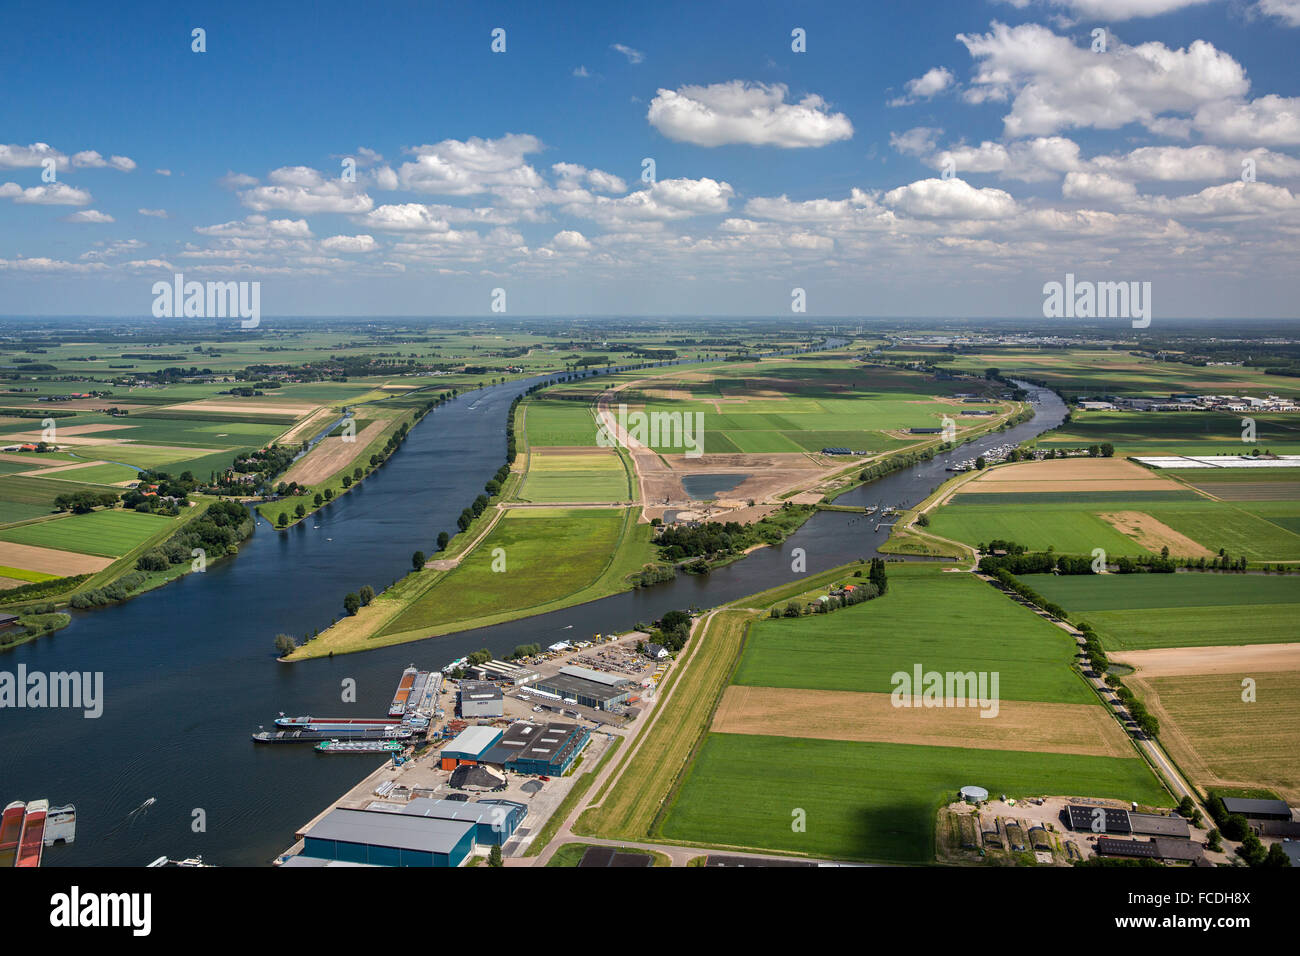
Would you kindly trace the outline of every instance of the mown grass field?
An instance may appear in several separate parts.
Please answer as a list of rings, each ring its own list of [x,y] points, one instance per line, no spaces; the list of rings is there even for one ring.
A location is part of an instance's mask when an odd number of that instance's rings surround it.
[[[0,540],[22,544],[107,557],[119,557],[127,553],[174,520],[166,517],[119,510],[104,510],[82,515],[72,515],[0,531]]]
[[[1114,758],[754,736],[710,733],[686,775],[685,782],[662,824],[662,834],[670,839],[710,845],[768,849],[835,859],[921,864],[934,860],[935,812],[942,803],[955,799],[960,786],[974,784],[1014,797],[1061,794],[1108,797],[1154,805],[1167,805],[1169,798],[1140,758]],[[798,833],[792,825],[796,811],[806,812],[806,831]]]
[[[1077,647],[1070,636],[970,574],[946,572],[940,566],[927,564],[889,565],[889,589],[885,596],[825,615],[762,620],[754,626],[733,682],[744,685],[888,693],[894,688],[890,675],[901,670],[910,674],[918,662],[928,671],[999,671],[1001,697],[1016,700],[1095,704],[1098,699],[1069,667]]]
[[[584,402],[541,398],[533,398],[527,403],[525,417],[528,445],[533,446],[597,446],[597,426],[594,413],[590,406]]]
[[[1111,503],[1092,501],[1070,504],[1062,502],[1036,503],[1038,495],[1006,493],[997,495],[1003,502],[991,504],[962,502],[967,495],[956,495],[951,502],[931,513],[928,532],[974,546],[997,539],[1013,541],[1035,551],[1041,551],[1053,547],[1060,553],[1089,554],[1096,548],[1102,548],[1111,556],[1147,554],[1147,550],[1099,517],[1098,512],[1117,510],[1142,510],[1143,505],[1126,509],[1118,499]],[[981,495],[981,499],[994,497]]]
[[[589,503],[629,501],[632,497],[630,480],[621,456],[613,449],[594,449],[588,454],[553,453],[544,448],[534,448],[529,453],[527,474],[516,497],[523,501],[540,503],[563,502],[580,502]]]
[[[1171,574],[1087,575],[1072,576],[1026,575],[1021,579],[1048,599],[1066,608],[1075,619],[1086,620],[1097,630],[1105,647],[1115,650],[1284,642],[1296,639],[1296,621],[1300,619],[1300,576],[1200,573]]]

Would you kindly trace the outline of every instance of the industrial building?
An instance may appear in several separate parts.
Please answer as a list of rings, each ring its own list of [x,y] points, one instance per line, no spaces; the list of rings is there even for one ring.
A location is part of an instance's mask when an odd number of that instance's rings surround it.
[[[441,768],[445,770],[454,770],[462,764],[476,764],[482,762],[482,755],[502,737],[502,731],[497,728],[482,726],[472,726],[466,728],[444,747],[441,753]]]
[[[488,717],[498,717],[504,714],[504,692],[497,686],[489,681],[461,681],[459,688],[461,716],[465,718]]]
[[[536,774],[546,776],[561,776],[569,770],[578,756],[590,740],[590,729],[575,724],[551,723],[542,727],[522,749],[506,763],[506,769],[519,774]]]
[[[475,846],[476,824],[469,820],[448,820],[409,814],[336,808],[299,834],[304,843],[301,856],[323,860],[385,866],[453,867],[462,864]]]
[[[1222,801],[1226,810],[1230,814],[1239,814],[1251,820],[1275,820],[1287,822],[1292,821],[1292,811],[1288,804],[1281,800],[1235,798],[1236,797],[1223,797]]]
[[[468,669],[469,674],[474,678],[481,681],[488,681],[493,680],[502,681],[512,686],[521,686],[536,681],[539,676],[537,672],[525,668],[520,665],[509,662],[494,659],[478,665],[471,665]]]
[[[486,800],[468,802],[420,797],[400,806],[373,802],[368,809],[379,812],[398,813],[440,820],[472,823],[474,827],[474,842],[478,845],[503,845],[516,830],[527,814],[526,805],[506,800]]]
[[[635,683],[628,678],[576,666],[564,666],[555,676],[539,678],[536,685],[539,690],[555,695],[563,700],[600,710],[609,710],[612,706],[627,703],[636,689]]]
[[[505,767],[517,756],[523,752],[525,747],[538,737],[545,726],[525,721],[519,721],[510,725],[495,744],[481,755],[480,763],[497,767]]]

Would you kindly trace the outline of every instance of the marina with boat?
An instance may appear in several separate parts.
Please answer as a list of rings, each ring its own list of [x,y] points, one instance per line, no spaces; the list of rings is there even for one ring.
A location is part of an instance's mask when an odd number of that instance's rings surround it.
[[[12,867],[35,868],[41,865],[44,849],[59,843],[70,844],[75,841],[76,811],[72,804],[51,809],[48,800],[40,799],[29,802],[15,801],[8,804],[0,817],[0,868]]]

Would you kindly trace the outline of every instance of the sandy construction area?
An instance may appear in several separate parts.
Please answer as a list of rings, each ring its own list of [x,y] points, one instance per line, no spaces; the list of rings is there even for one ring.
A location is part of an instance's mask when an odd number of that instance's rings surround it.
[[[1148,678],[1245,672],[1300,671],[1300,643],[1193,647],[1189,648],[1165,648],[1109,653],[1109,657],[1112,661],[1134,667],[1141,678]]]
[[[278,481],[296,482],[302,485],[310,486],[325,480],[353,461],[384,429],[386,422],[372,422],[355,435],[355,441],[345,442],[342,436],[325,438],[313,448],[311,452],[292,466]]]
[[[645,506],[647,518],[662,516],[662,509],[690,507],[695,502],[686,492],[681,482],[682,475],[717,473],[744,473],[749,475],[740,485],[726,492],[728,499],[763,501],[794,487],[805,486],[844,466],[819,466],[810,455],[799,453],[777,454],[712,454],[689,458],[684,455],[661,455],[633,438],[621,428],[611,408],[617,401],[619,390],[637,387],[640,382],[632,382],[604,394],[598,401],[598,419],[631,455]]]
[[[714,732],[924,745],[1121,757],[1135,756],[1132,747],[1123,731],[1101,706],[1001,700],[996,718],[982,718],[978,707],[894,708],[890,694],[736,686],[727,687],[711,727]]]
[[[1154,553],[1160,553],[1162,548],[1168,546],[1171,555],[1178,557],[1213,557],[1215,553],[1187,536],[1173,529],[1151,516],[1141,512],[1131,511],[1099,513],[1099,517],[1120,532]]]
[[[67,576],[100,571],[114,562],[113,558],[88,555],[40,547],[0,541],[0,565],[62,576]]]

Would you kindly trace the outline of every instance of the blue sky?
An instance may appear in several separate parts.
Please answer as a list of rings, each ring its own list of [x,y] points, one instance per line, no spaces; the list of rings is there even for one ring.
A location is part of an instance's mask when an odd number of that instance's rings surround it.
[[[505,288],[511,314],[783,314],[803,287],[810,315],[1041,316],[1042,285],[1069,272],[1100,281],[1152,281],[1156,316],[1295,316],[1300,225],[1300,91],[1293,59],[1300,25],[1298,0],[1000,0],[996,2],[880,4],[479,4],[470,9],[426,2],[274,4],[133,4],[126,13],[96,5],[48,3],[8,11],[0,46],[7,92],[0,106],[0,314],[149,314],[152,282],[171,278],[261,281],[264,314],[487,314],[493,288]],[[206,31],[206,52],[191,51],[193,28]],[[791,50],[793,28],[806,31],[806,52]],[[342,180],[344,157],[356,160],[356,182]],[[496,27],[505,30],[505,53],[490,50]],[[645,157],[655,160],[655,183],[641,180]],[[1096,29],[1105,29],[1106,51],[1092,51]],[[55,183],[42,180],[42,161],[53,161]]]

